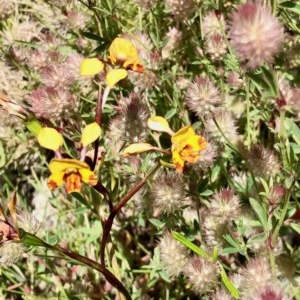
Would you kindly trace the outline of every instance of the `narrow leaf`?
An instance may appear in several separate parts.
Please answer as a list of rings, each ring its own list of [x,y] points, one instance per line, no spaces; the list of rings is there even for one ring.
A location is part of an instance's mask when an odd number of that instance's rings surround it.
[[[237,290],[229,279],[222,265],[220,264],[219,266],[221,270],[221,278],[223,283],[228,290],[235,299],[239,299],[239,291]]]
[[[19,230],[21,241],[22,239],[22,243],[28,246],[38,246],[47,247],[47,244],[43,241],[34,235],[29,233],[25,231],[21,228]]]
[[[179,233],[172,231],[172,236],[178,241],[197,254],[205,258],[210,258],[210,256],[203,250],[195,245],[190,241],[185,238],[184,236]]]
[[[267,213],[257,200],[250,198],[250,204],[258,218],[265,231],[266,231],[268,227],[267,214]]]
[[[300,225],[295,223],[291,223],[290,225],[292,229],[298,233],[299,235],[300,233]]]
[[[300,5],[295,3],[296,2],[290,1],[286,1],[281,3],[280,2],[279,6],[292,11],[300,15]]]

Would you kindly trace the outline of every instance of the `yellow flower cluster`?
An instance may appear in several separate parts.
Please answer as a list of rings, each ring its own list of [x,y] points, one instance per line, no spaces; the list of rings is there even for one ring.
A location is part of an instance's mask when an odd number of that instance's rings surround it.
[[[185,162],[193,164],[197,162],[200,158],[200,154],[202,150],[206,149],[207,143],[205,139],[201,136],[196,134],[194,130],[191,126],[186,126],[181,129],[175,133],[171,129],[167,121],[161,117],[157,116],[148,119],[148,127],[153,130],[161,132],[166,132],[171,136],[172,148],[171,146],[172,160],[174,165],[177,172],[182,173],[183,171]],[[146,143],[136,143],[129,146],[124,150],[123,155],[126,156],[133,154],[145,152],[150,151],[162,151],[158,148]]]
[[[98,181],[97,177],[90,169],[89,165],[83,161],[84,157],[80,160],[69,158],[63,158],[59,157],[52,160],[49,165],[51,175],[48,179],[47,184],[50,190],[65,184],[65,189],[67,193],[78,192],[82,191],[82,182],[86,183],[92,186],[96,185]],[[41,146],[47,149],[53,150],[60,157],[59,150],[63,143],[63,137],[56,129],[46,127],[39,130],[38,141]],[[89,144],[98,139],[101,133],[100,126],[95,122],[86,126],[83,130],[80,143],[83,149]]]
[[[115,38],[109,48],[109,55],[108,57],[110,65],[118,68],[113,68],[109,70],[106,74],[106,78],[107,84],[110,88],[114,87],[116,83],[123,79],[127,77],[128,73],[127,70],[130,70],[141,73],[145,70],[141,62],[139,62],[138,56],[138,52],[135,46],[128,39],[117,37],[119,38]],[[102,61],[97,58],[86,58],[81,62],[81,66],[80,75],[95,75],[99,73],[104,70],[105,65]]]

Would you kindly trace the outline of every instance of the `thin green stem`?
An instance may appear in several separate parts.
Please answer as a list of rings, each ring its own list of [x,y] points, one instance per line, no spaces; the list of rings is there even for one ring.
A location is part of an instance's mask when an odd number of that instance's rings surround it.
[[[246,139],[247,147],[249,148],[251,144],[251,133],[250,112],[250,108],[251,102],[250,104],[249,89],[250,88],[249,85],[250,85],[249,80],[246,85],[246,123],[246,135],[247,133]]]
[[[275,244],[279,234],[280,228],[282,227],[287,211],[290,198],[292,189],[293,189],[295,183],[295,179],[285,196],[283,205],[279,220],[273,232],[271,240],[273,246]]]
[[[278,2],[277,4],[277,0],[271,0],[272,4],[271,8],[272,6],[272,11],[275,16],[276,14],[277,8]]]

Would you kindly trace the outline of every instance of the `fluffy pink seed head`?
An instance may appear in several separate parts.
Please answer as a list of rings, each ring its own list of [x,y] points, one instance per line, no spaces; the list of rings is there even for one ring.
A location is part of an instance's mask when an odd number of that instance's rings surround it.
[[[222,289],[218,289],[212,294],[210,299],[213,300],[231,300],[233,299],[230,294],[226,291]]]
[[[161,238],[159,242],[160,258],[161,263],[164,269],[169,276],[177,276],[183,271],[189,260],[188,257],[188,251],[186,247],[174,239],[168,231],[163,238]]]
[[[279,287],[272,284],[273,285],[268,285],[258,288],[255,292],[250,295],[245,297],[244,299],[247,300],[289,300],[292,298],[288,298]]]
[[[31,111],[39,118],[57,120],[74,114],[77,109],[77,101],[69,91],[61,89],[56,89],[52,87],[42,87],[33,91],[28,98],[28,103],[31,107]]]
[[[223,188],[219,192],[215,193],[211,199],[209,208],[210,210],[210,214],[217,218],[219,218],[220,222],[225,222],[231,220],[233,220],[239,216],[240,212],[240,207],[241,205],[239,197],[236,195],[234,193],[231,189],[227,189]]]
[[[206,77],[200,76],[196,76],[193,82],[190,82],[187,87],[187,89],[185,101],[188,108],[192,111],[200,118],[206,115],[211,113],[214,109],[222,103],[222,97],[219,89],[212,80]]]
[[[283,27],[273,15],[270,9],[258,3],[254,3],[249,0],[247,3],[240,5],[236,11],[232,13],[230,25],[229,36],[232,45],[235,50],[238,57],[241,61],[246,62],[246,65],[251,68],[256,68],[266,63],[272,62],[275,54],[279,52],[281,44],[283,40]]]
[[[264,257],[258,257],[248,262],[247,266],[241,270],[241,281],[240,288],[242,292],[243,295],[248,295],[255,291],[255,289],[262,287],[271,283],[272,281],[272,275],[271,268],[266,258]]]
[[[217,284],[218,277],[219,275],[219,271],[216,263],[214,263],[206,259],[196,256],[190,258],[187,264],[185,265],[183,273],[187,276],[187,282],[191,284],[194,291],[199,294],[203,294],[207,292],[212,290]]]

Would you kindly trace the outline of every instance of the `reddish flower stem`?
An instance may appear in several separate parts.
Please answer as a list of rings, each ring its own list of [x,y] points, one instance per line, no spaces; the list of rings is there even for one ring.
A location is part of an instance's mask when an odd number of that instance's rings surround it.
[[[100,260],[102,265],[105,266],[105,248],[112,226],[114,219],[119,212],[126,203],[144,186],[149,177],[150,177],[159,169],[160,165],[161,164],[157,164],[149,173],[149,174],[138,183],[120,200],[113,208],[107,220],[105,221],[104,226],[103,234],[101,243],[100,254]]]
[[[102,123],[102,99],[101,86],[100,84],[98,91],[98,96],[96,109],[95,120],[97,124],[101,127]],[[99,143],[99,139],[97,139],[94,143],[94,156],[91,169],[94,170],[97,162],[98,156]]]

